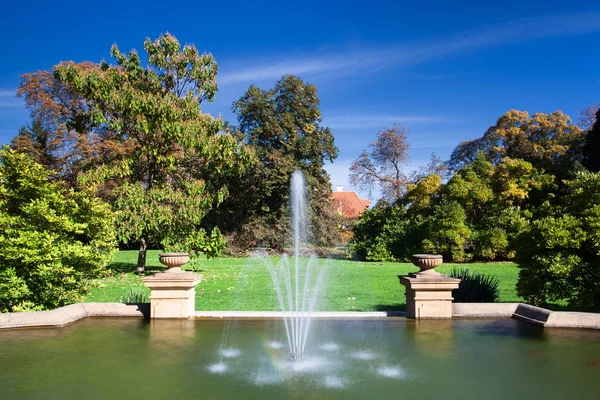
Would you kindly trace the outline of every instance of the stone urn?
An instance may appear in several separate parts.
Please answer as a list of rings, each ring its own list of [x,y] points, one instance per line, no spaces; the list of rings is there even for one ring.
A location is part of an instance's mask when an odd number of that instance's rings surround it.
[[[414,265],[421,269],[417,275],[421,276],[425,276],[436,277],[442,275],[433,269],[437,267],[443,263],[443,259],[442,255],[424,254],[414,254],[411,258]]]
[[[159,253],[159,259],[160,263],[168,267],[167,273],[178,273],[183,272],[180,268],[190,260],[189,253],[185,253],[181,252],[182,253]]]

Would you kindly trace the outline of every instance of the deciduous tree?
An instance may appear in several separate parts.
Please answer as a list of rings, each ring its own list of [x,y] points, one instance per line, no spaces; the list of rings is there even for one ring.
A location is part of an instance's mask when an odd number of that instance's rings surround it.
[[[596,112],[596,121],[588,132],[586,136],[582,152],[583,154],[582,163],[590,172],[600,172],[600,106]]]
[[[400,125],[395,125],[377,133],[377,140],[369,145],[370,151],[364,150],[353,162],[350,168],[350,183],[355,187],[370,194],[376,185],[380,187],[384,198],[391,202],[399,199],[405,190],[408,180],[402,169],[403,165],[408,162],[408,149],[409,145],[406,137],[407,129]]]
[[[535,167],[554,172],[564,166],[563,159],[571,157],[569,150],[580,146],[585,133],[576,125],[572,123],[570,117],[558,111],[549,114],[537,113],[531,116],[525,111],[511,110],[500,117],[495,125],[489,128],[482,137],[471,141],[463,142],[454,150],[448,163],[451,169],[455,171],[472,162],[478,151],[483,152],[486,159],[496,165],[504,158],[520,159],[530,162]]]
[[[112,132],[128,150],[89,173],[89,182],[114,181],[113,196],[117,211],[117,231],[121,240],[137,240],[140,244],[137,272],[144,270],[147,246],[150,241],[165,248],[207,251],[209,256],[218,253],[224,244],[217,232],[208,235],[198,227],[208,211],[222,202],[228,193],[226,186],[215,188],[203,179],[203,171],[194,170],[191,166],[210,166],[212,174],[219,174],[243,169],[250,156],[232,136],[221,132],[222,121],[200,111],[201,101],[213,101],[217,88],[217,64],[211,54],[200,54],[193,45],[181,46],[175,37],[167,33],[154,41],[147,39],[144,44],[150,66],[144,68],[136,51],[123,54],[115,44],[110,51],[118,65],[110,65],[103,61],[98,68],[82,69],[72,62],[62,63],[55,68],[55,77],[85,99],[88,106],[85,114],[94,127]]]
[[[243,221],[241,226],[235,227],[241,247],[263,246],[282,249],[286,242],[288,229],[287,217],[290,178],[293,171],[297,169],[303,172],[307,183],[313,238],[315,244],[330,244],[333,237],[337,235],[337,228],[333,220],[335,215],[330,205],[331,183],[323,167],[326,161],[333,161],[337,156],[334,138],[329,128],[321,125],[321,114],[316,86],[305,82],[296,76],[288,75],[279,80],[272,89],[263,90],[254,85],[232,106],[237,115],[240,132],[248,144],[256,151],[257,161],[245,176],[242,185],[238,185],[238,195],[225,206],[219,210],[231,214],[233,210],[238,210],[238,221]]]

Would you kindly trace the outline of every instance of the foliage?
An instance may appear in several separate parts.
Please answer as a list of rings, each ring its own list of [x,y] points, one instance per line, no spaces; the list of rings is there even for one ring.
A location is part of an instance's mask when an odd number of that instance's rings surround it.
[[[144,48],[148,56],[149,67],[143,68],[138,52],[122,53],[114,44],[111,53],[118,65],[110,65],[103,61],[100,65],[87,69],[81,69],[71,62],[61,63],[55,69],[56,79],[84,98],[89,106],[85,113],[93,127],[112,133],[112,140],[117,141],[125,151],[88,172],[86,184],[111,183],[111,195],[117,210],[118,233],[121,240],[136,240],[140,242],[139,272],[143,272],[146,247],[149,241],[169,250],[176,243],[180,243],[190,252],[207,250],[211,256],[217,254],[222,247],[219,230],[207,235],[199,226],[208,211],[222,202],[228,194],[227,187],[214,185],[210,177],[240,173],[250,161],[250,154],[241,147],[233,136],[219,131],[223,125],[221,121],[201,112],[200,105],[203,100],[213,101],[217,88],[216,79],[217,65],[211,54],[202,54],[192,45],[181,46],[175,37],[166,33],[153,42],[149,38],[145,41]]]
[[[124,150],[121,143],[113,137],[113,134],[105,129],[94,129],[87,113],[92,102],[86,99],[71,86],[56,78],[53,71],[47,70],[24,74],[16,94],[24,98],[26,106],[29,110],[33,121],[31,127],[23,127],[12,141],[12,147],[33,157],[35,161],[53,171],[51,178],[64,181],[75,187],[78,174],[83,170],[93,168],[104,159],[113,158]],[[71,65],[73,69],[83,72],[99,67],[95,63],[85,62]]]
[[[475,272],[468,268],[453,268],[448,275],[449,277],[460,279],[461,281],[458,288],[452,291],[453,298],[453,302],[488,303],[497,301],[500,295],[499,289],[500,281],[492,275]]]
[[[584,130],[589,131],[598,119],[597,117],[597,113],[600,109],[600,102],[597,102],[583,109],[578,112],[579,115],[578,122],[579,127]]]
[[[514,256],[516,236],[526,228],[529,208],[536,207],[547,198],[554,187],[553,177],[539,171],[526,161],[505,158],[496,166],[486,160],[480,151],[471,163],[457,172],[445,184],[439,175],[433,174],[420,178],[416,183],[408,185],[408,190],[396,204],[379,210],[370,210],[363,214],[363,220],[355,228],[355,237],[351,247],[360,259],[387,260],[407,260],[410,256],[410,251],[441,253],[448,261],[463,262],[473,258],[483,260],[510,259]],[[398,243],[412,243],[402,246]]]
[[[425,252],[445,255],[445,259],[450,259],[457,262],[464,262],[469,260],[471,256],[465,253],[465,247],[466,243],[473,234],[467,225],[467,218],[463,208],[458,202],[450,201],[435,207],[433,214],[426,219],[424,231],[424,238],[422,242],[422,247]]]
[[[409,130],[400,125],[395,125],[377,133],[377,140],[369,145],[370,152],[364,150],[353,162],[350,168],[350,183],[360,190],[370,194],[375,186],[379,186],[385,199],[392,202],[400,198],[404,191],[407,184],[407,178],[402,170],[402,165],[408,162],[408,144],[406,135]]]
[[[130,287],[128,291],[120,297],[119,302],[122,303],[150,303],[149,295],[148,291],[143,288],[139,287]]]
[[[50,172],[26,155],[17,153],[9,148],[0,150],[0,312],[51,309],[78,301],[87,290],[87,279],[101,274],[116,245],[113,227],[113,215],[108,205],[89,193],[63,189],[60,184],[51,182],[49,178]]]
[[[311,242],[317,245],[333,244],[338,239],[335,213],[330,204],[331,184],[323,166],[326,161],[333,161],[337,156],[337,149],[334,144],[334,138],[329,128],[321,126],[321,115],[316,86],[307,83],[295,76],[283,76],[272,89],[263,90],[253,85],[233,106],[239,125],[239,136],[255,151],[257,159],[241,178],[237,178],[230,185],[237,195],[229,199],[217,210],[212,213],[212,220],[234,236],[236,246],[246,249],[258,246],[282,250],[288,238],[289,226],[287,215],[290,177],[294,170],[303,171],[307,188],[313,237]]]
[[[498,119],[496,124],[488,129],[482,137],[473,140],[460,143],[453,152],[448,164],[452,171],[456,171],[469,164],[474,160],[478,152],[482,151],[486,159],[496,165],[504,158],[519,159],[529,162],[536,168],[541,168],[553,173],[573,156],[569,150],[579,147],[585,134],[578,126],[572,123],[570,117],[559,111],[548,114],[536,113],[531,116],[525,111],[511,110]]]
[[[517,286],[518,293],[531,303],[540,305],[559,300],[567,300],[570,308],[588,311],[600,311],[600,173],[580,172],[575,179],[565,182],[568,192],[554,204],[547,202],[533,217],[527,229],[519,236],[516,259],[520,268],[519,280]]]
[[[600,105],[598,105],[595,121],[588,133],[587,133],[582,151],[583,151],[582,163],[585,168],[592,172],[600,172]]]

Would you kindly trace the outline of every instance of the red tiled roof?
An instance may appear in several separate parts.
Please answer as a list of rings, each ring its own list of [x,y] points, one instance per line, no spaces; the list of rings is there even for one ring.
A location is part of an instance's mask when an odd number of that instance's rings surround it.
[[[334,205],[339,213],[345,218],[358,218],[362,212],[364,212],[368,207],[370,203],[370,200],[363,200],[358,197],[357,193],[353,192],[343,192],[337,191],[332,193],[332,198]]]

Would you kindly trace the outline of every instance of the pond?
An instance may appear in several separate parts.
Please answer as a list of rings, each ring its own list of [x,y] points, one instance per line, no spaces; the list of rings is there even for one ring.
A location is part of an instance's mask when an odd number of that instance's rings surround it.
[[[600,397],[600,331],[545,329],[513,319],[491,320],[418,321],[397,317],[381,319],[357,320],[314,320],[304,358],[291,361],[282,320],[157,320],[88,318],[68,327],[58,329],[0,331],[0,398],[7,399],[212,399],[389,399],[596,399]]]

